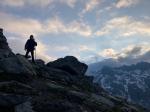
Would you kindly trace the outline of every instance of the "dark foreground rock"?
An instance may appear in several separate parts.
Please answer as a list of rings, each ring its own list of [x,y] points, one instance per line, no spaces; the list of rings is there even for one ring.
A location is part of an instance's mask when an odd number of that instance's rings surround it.
[[[0,112],[146,112],[146,110],[139,106],[131,104],[120,98],[113,97],[103,90],[99,85],[92,83],[93,77],[89,77],[84,75],[88,66],[83,63],[79,62],[76,58],[72,56],[68,56],[49,63],[46,66],[43,60],[36,60],[35,65],[20,55],[14,55],[8,46],[6,39],[0,45],[2,49],[8,51],[11,55],[6,55],[8,56],[1,55],[0,62]],[[0,39],[5,37],[1,34]],[[4,52],[0,52],[2,54]]]

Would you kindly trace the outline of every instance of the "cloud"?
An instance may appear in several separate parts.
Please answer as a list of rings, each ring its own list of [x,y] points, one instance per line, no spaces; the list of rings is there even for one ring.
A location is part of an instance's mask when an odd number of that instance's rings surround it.
[[[42,32],[43,32],[43,28],[41,27],[43,27],[39,21],[32,19],[25,19],[18,17],[12,16],[14,15],[9,15],[5,13],[0,12],[0,27],[4,28],[7,32],[23,36],[26,36],[32,34],[36,35],[37,33]]]
[[[70,48],[66,46],[63,46],[55,45],[53,46],[48,46],[50,51],[53,51],[51,50],[58,52],[69,52],[70,50]]]
[[[125,48],[121,49],[121,51],[117,51],[111,48],[109,49],[104,49],[101,53],[100,51],[99,55],[106,58],[110,58],[114,59],[118,62],[123,65],[126,64],[134,64],[142,61],[149,62],[150,62],[150,45],[147,43],[142,43],[144,44],[136,45],[130,45]]]
[[[150,62],[150,47],[149,43],[141,43],[143,44],[134,45],[130,45],[126,47],[121,49],[122,50],[117,50],[112,48],[108,48],[103,50],[100,52],[95,52],[95,54],[91,54],[83,58],[84,61],[88,63],[94,63],[99,62],[106,59],[107,61],[109,60],[115,62],[116,62],[120,65],[128,65],[133,64],[144,61],[145,62]]]
[[[23,0],[1,0],[0,3],[2,5],[6,6],[19,7],[24,5],[24,4]]]
[[[72,8],[74,8],[77,1],[78,0],[60,0],[61,3],[65,3],[66,4]]]
[[[140,56],[141,55],[145,54],[146,52],[150,51],[150,45],[147,43],[142,43],[144,44],[134,45],[130,45],[125,48],[124,48],[120,51],[121,52],[117,54],[117,57],[129,57],[136,58]]]
[[[79,35],[87,37],[92,35],[92,30],[90,26],[82,22],[76,21],[77,20],[70,22],[72,23],[63,23],[60,19],[56,17],[57,18],[54,18],[50,20],[47,22],[48,26],[47,25],[47,30],[50,34],[50,32],[53,33],[72,33],[79,34]]]
[[[150,51],[150,45],[147,43],[142,43],[144,44],[136,45],[130,45],[127,47],[122,49],[121,53],[117,54],[119,58],[120,57],[129,57],[136,58],[140,56],[145,54],[145,53]]]
[[[88,1],[85,6],[85,7],[80,14],[81,15],[86,14],[84,13],[89,12],[96,8],[101,2],[101,0],[88,0]]]
[[[22,7],[28,5],[40,7],[44,7],[54,3],[61,3],[66,4],[70,7],[73,8],[74,7],[77,0],[1,0],[0,3],[0,4],[4,6],[17,7]]]
[[[10,48],[12,48],[12,50],[14,53],[18,53],[25,54],[24,47],[25,42],[26,42],[25,38],[17,37],[7,36],[9,37],[6,37]]]
[[[130,45],[128,46],[127,47],[122,49],[121,51],[117,53],[115,57],[117,57],[115,59],[124,64],[131,64],[136,63],[142,61],[144,60],[139,58],[144,55],[146,55],[144,54],[150,50],[143,49],[147,46],[143,45],[136,45],[138,46],[134,45]]]
[[[99,4],[100,0],[91,0],[86,4],[85,11],[89,11],[95,8],[95,6],[97,6]]]
[[[83,36],[87,37],[92,35],[92,30],[90,26],[82,22],[74,21],[68,25],[68,29],[65,31],[70,32],[74,33],[72,32],[79,32],[77,33]]]
[[[48,54],[49,46],[44,44],[37,40],[38,45],[36,49],[36,55],[38,59],[42,59],[47,62],[52,61],[56,59],[57,59],[57,58],[53,56],[49,56]]]
[[[78,52],[79,50],[79,52],[90,51],[94,51],[94,49],[86,45],[80,45],[79,48]]]
[[[15,7],[20,7],[28,5],[40,6],[43,7],[48,5],[54,1],[52,0],[1,0],[0,3],[1,5]]]
[[[23,0],[24,2],[24,4],[28,4],[38,6],[42,6],[43,7],[47,6],[52,3],[53,3],[54,0]]]
[[[140,1],[138,0],[117,0],[119,1],[115,4],[116,8],[125,8],[136,4]]]
[[[109,49],[104,49],[103,51],[98,53],[99,55],[106,58],[106,57],[109,58],[116,58],[117,53],[118,52],[111,48],[107,48]]]
[[[142,48],[142,46],[128,46],[127,48],[123,49],[123,53],[119,54],[121,55],[125,57],[130,56],[131,57],[135,57],[141,54]],[[124,54],[125,55],[123,55],[123,54]]]
[[[142,21],[138,21],[132,18],[133,17],[124,16],[122,17],[117,17],[112,19],[108,21],[107,22],[100,30],[95,33],[95,35],[99,36],[108,35],[113,35],[126,37],[135,35],[150,36],[150,23],[149,23]]]
[[[69,34],[77,34],[86,37],[88,37],[92,35],[92,30],[90,26],[82,22],[77,21],[73,21],[69,23],[65,23],[60,19],[57,17],[41,22],[37,20],[28,18],[22,18],[11,15],[4,13],[0,12],[0,27],[5,28],[6,30],[6,31],[17,34],[18,35],[22,35],[26,36],[32,34],[36,35],[41,34],[45,34],[49,33],[58,34],[64,33]]]

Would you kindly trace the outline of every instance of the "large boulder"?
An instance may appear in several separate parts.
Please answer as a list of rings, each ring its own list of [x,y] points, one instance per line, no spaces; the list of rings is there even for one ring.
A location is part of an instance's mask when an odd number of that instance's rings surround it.
[[[48,63],[47,66],[50,67],[61,69],[71,74],[72,75],[84,75],[88,67],[87,65],[78,61],[77,58],[76,58],[72,56],[66,56],[66,57],[58,59],[58,60],[51,62]]]

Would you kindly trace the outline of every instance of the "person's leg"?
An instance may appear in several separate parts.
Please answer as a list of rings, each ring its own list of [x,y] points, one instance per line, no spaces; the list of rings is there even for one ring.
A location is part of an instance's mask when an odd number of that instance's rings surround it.
[[[35,62],[34,57],[34,51],[35,50],[31,51],[32,61],[33,62]]]
[[[29,50],[27,50],[25,56],[27,58],[28,58]]]

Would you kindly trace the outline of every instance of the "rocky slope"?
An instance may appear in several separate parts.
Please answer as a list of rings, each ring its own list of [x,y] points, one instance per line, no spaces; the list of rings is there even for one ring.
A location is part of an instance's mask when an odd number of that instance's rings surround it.
[[[41,60],[36,60],[36,64],[32,63],[20,55],[15,55],[9,48],[5,37],[1,30],[0,37],[0,112],[145,112],[146,110],[141,107],[131,104],[122,99],[111,96],[100,87],[92,82],[93,77],[86,76],[84,75],[87,69],[87,65],[78,61],[74,56],[68,56],[46,64]]]

